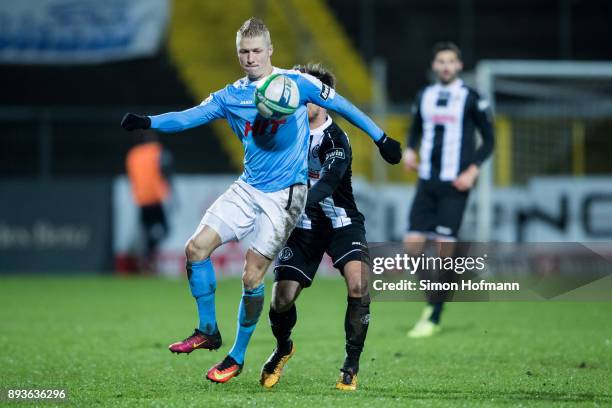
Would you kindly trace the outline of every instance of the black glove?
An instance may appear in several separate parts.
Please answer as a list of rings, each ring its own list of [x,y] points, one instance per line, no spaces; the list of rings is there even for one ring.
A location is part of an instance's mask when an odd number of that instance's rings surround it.
[[[140,129],[149,129],[151,125],[151,121],[149,117],[145,116],[138,115],[130,113],[126,113],[121,122],[121,126],[126,130],[130,131]]]
[[[399,142],[383,133],[383,137],[378,141],[376,143],[379,149],[380,153],[384,160],[391,164],[397,164],[401,161],[402,155],[401,146]]]

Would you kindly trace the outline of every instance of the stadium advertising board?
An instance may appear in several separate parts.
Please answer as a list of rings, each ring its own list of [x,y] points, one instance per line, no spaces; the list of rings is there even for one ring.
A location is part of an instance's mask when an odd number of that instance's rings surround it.
[[[0,186],[0,263],[0,273],[21,273],[25,272],[44,273],[50,272],[67,273],[86,273],[108,271],[110,254],[110,184],[105,181],[87,181],[53,182],[45,183],[21,181],[17,182],[3,182]]]
[[[166,29],[169,13],[169,0],[108,0],[104,1],[90,0],[22,0],[0,2],[0,62],[14,64],[63,64],[82,63],[86,64],[154,55],[158,50]]]
[[[167,275],[179,275],[184,273],[185,258],[184,253],[184,246],[208,208],[231,184],[237,178],[234,176],[174,176],[174,197],[167,207],[170,230],[169,235],[160,245],[157,265],[160,272]],[[397,200],[397,197],[409,198],[412,188],[404,186],[385,186],[374,188],[366,182],[357,179],[355,185],[355,194],[361,210],[366,215],[369,238],[379,240],[389,240],[402,231],[396,230],[398,225],[402,226],[408,212],[404,201]],[[134,255],[142,252],[144,247],[143,236],[140,232],[137,208],[133,202],[128,182],[125,177],[120,177],[115,180],[113,199],[114,230],[113,247],[116,264],[120,270],[126,264],[135,264],[131,260]],[[223,274],[238,276],[242,273],[245,253],[251,243],[251,236],[247,236],[244,240],[238,243],[229,243],[218,248],[213,255],[213,260]],[[318,273],[325,274],[336,274],[327,255]]]
[[[550,178],[536,178],[525,187],[499,188],[493,193],[494,219],[492,234],[495,241],[508,242],[534,241],[539,242],[603,242],[612,240],[612,188],[612,180],[605,178],[586,178],[578,181],[572,178],[554,177]],[[170,235],[161,245],[158,265],[161,272],[171,275],[182,274],[184,269],[184,245],[208,207],[236,178],[232,176],[182,176],[175,179],[176,199],[169,209]],[[391,184],[374,186],[363,180],[355,180],[354,190],[357,203],[366,220],[367,237],[370,242],[401,242],[406,227],[409,204],[413,193],[412,187]],[[117,178],[114,187],[114,254],[117,261],[140,251],[143,244],[139,233],[137,209],[132,201],[126,178]],[[245,252],[251,242],[248,238],[240,243],[230,243],[219,248],[213,256],[225,274],[238,276],[242,270]],[[470,241],[477,209],[474,202],[466,213],[463,239]],[[331,262],[326,258],[318,273],[336,275]]]
[[[535,177],[524,187],[496,188],[493,194],[493,202],[494,216],[491,236],[494,241],[509,242],[610,242],[612,238],[612,180],[608,177],[575,178],[571,177]],[[462,231],[465,239],[471,239],[477,208],[474,202],[466,214]]]

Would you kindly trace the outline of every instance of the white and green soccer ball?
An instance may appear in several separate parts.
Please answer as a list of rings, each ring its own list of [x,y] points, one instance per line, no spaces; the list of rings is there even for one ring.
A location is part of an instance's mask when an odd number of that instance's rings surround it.
[[[298,87],[295,81],[283,74],[272,74],[261,81],[256,90],[254,98],[255,104],[260,115],[269,119],[279,119],[292,114],[296,111],[299,105],[300,96]]]

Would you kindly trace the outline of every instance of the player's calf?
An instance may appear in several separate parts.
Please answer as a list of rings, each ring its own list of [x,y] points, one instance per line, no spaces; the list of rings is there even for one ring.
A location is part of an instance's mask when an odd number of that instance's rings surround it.
[[[302,288],[299,282],[288,280],[281,280],[274,283],[272,291],[272,298],[270,306],[276,313],[284,313],[292,308],[300,293]]]
[[[296,323],[297,319],[297,311],[295,302],[301,290],[299,282],[284,280],[275,282],[273,288],[273,294],[269,312],[269,320],[273,334],[277,341],[277,349],[287,353],[291,347],[290,338],[292,330]]]
[[[344,275],[346,280],[348,293],[347,302],[347,307],[345,317],[346,355],[344,363],[340,373],[340,377],[336,384],[336,388],[340,390],[355,390],[357,387],[357,374],[359,371],[359,360],[364,347],[370,320],[370,298],[368,294],[367,273],[364,277],[364,272],[367,272],[362,262],[356,261],[351,261],[344,267]]]
[[[369,325],[370,313],[369,307],[370,303],[369,294],[358,298],[350,297],[347,298],[347,309],[345,317],[345,326],[346,344],[345,348],[346,354],[345,360],[343,366],[340,371],[340,377],[336,384],[336,388],[340,390],[356,390],[357,386],[357,374],[359,371],[359,361],[364,345]]]

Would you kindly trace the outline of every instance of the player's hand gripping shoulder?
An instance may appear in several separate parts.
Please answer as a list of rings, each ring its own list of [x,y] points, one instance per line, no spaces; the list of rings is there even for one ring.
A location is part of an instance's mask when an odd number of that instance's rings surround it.
[[[151,125],[151,119],[147,116],[138,115],[131,113],[126,113],[121,122],[121,126],[126,130],[130,131],[140,129],[149,129]]]
[[[396,140],[390,137],[385,134],[376,142],[379,149],[379,151],[384,160],[391,164],[397,164],[401,161],[402,155],[401,147],[400,143]]]

